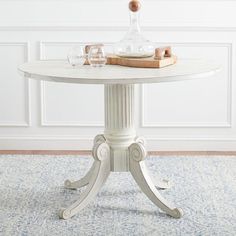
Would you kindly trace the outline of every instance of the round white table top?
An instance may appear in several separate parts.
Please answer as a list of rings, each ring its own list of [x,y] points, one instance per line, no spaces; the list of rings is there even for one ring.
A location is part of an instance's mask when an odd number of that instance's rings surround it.
[[[165,82],[198,78],[210,76],[220,70],[220,66],[208,61],[201,59],[179,59],[176,64],[162,68],[137,68],[109,65],[99,68],[94,68],[88,65],[76,68],[74,68],[65,61],[47,60],[37,61],[23,64],[19,66],[19,71],[24,73],[24,76],[27,77],[41,80],[50,81],[69,83],[94,84],[129,84],[152,83]]]

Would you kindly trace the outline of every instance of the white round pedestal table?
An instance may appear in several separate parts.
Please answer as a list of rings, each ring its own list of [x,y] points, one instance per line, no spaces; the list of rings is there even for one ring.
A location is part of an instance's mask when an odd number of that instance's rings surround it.
[[[100,134],[95,137],[92,151],[94,162],[91,168],[85,176],[81,179],[73,182],[69,180],[65,180],[65,187],[71,189],[76,189],[87,185],[86,189],[82,194],[79,199],[67,208],[60,211],[60,217],[64,219],[68,219],[87,206],[90,201],[94,198],[105,182],[112,171],[117,172],[129,171],[141,189],[154,204],[169,215],[175,218],[179,218],[183,215],[183,211],[179,208],[175,207],[162,197],[158,189],[167,189],[170,185],[167,180],[155,179],[154,181],[149,174],[144,161],[147,155],[144,138],[136,136],[136,132],[134,122],[134,84],[166,82],[199,78],[210,76],[220,70],[219,66],[203,60],[188,59],[180,60],[174,65],[159,69],[122,67],[118,66],[107,65],[101,68],[93,68],[89,66],[84,66],[80,68],[73,68],[65,61],[37,61],[24,64],[19,67],[19,71],[24,73],[25,77],[41,80],[68,83],[91,84],[104,84],[105,101],[105,127],[104,134]]]

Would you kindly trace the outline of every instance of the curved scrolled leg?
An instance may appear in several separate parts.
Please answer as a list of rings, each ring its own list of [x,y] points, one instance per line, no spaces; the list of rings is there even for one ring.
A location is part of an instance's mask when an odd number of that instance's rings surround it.
[[[106,142],[105,136],[103,134],[99,134],[95,136],[93,143],[95,145],[99,143],[103,143]]]
[[[76,190],[77,189],[85,186],[88,185],[95,168],[96,163],[95,162],[85,176],[80,179],[76,181],[67,180],[64,182],[64,186],[68,189]],[[99,143],[104,143],[106,140],[104,136],[105,135],[99,134],[94,139],[94,145],[95,145]]]
[[[182,209],[173,207],[170,203],[163,198],[156,188],[149,175],[144,160],[146,156],[146,151],[144,147],[141,143],[134,143],[129,147],[130,159],[130,171],[133,177],[141,189],[152,202],[169,215],[175,218],[181,218],[183,214],[183,213]]]
[[[172,187],[172,183],[168,180],[164,179],[157,178],[153,179],[154,184],[157,189],[163,190],[168,189]]]
[[[136,136],[134,140],[136,142],[134,143],[139,143],[143,145],[144,146],[146,146],[146,139],[142,136]]]
[[[158,177],[154,179],[153,177],[153,181],[156,187],[157,188],[161,190],[167,189],[171,187],[172,185],[170,181],[165,179],[161,179]],[[137,136],[135,139],[135,143],[139,143],[143,145],[144,146],[146,146],[146,140],[145,138],[141,136]]]
[[[60,218],[64,219],[68,219],[76,214],[81,210],[86,207],[95,196],[101,188],[102,186],[105,182],[109,175],[110,171],[110,149],[107,143],[99,143],[99,142],[94,145],[93,152],[93,156],[95,160],[94,163],[94,169],[93,174],[92,174],[88,185],[86,189],[82,194],[79,200],[78,200],[66,209],[61,209],[60,213],[59,214]]]
[[[75,181],[71,182],[73,181],[67,180],[65,181],[64,184],[66,188],[75,190],[79,188],[83,187],[89,184],[90,180],[95,168],[96,163],[93,163],[92,167],[90,169],[84,177],[79,180]]]

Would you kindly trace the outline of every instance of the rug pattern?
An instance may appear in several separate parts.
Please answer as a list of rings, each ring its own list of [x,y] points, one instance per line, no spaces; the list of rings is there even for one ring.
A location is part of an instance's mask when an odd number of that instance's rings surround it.
[[[146,162],[153,177],[158,175],[174,182],[174,186],[170,190],[160,191],[168,200],[173,202],[184,210],[184,217],[180,220],[171,218],[159,210],[140,190],[129,173],[112,173],[101,191],[90,205],[74,217],[68,220],[58,220],[58,209],[68,206],[79,197],[84,188],[77,190],[68,190],[63,187],[64,180],[68,178],[76,180],[84,175],[92,163],[92,158],[77,156],[40,156],[0,155],[0,236],[7,236],[58,236],[110,236],[212,236],[236,236],[236,157],[149,157]]]

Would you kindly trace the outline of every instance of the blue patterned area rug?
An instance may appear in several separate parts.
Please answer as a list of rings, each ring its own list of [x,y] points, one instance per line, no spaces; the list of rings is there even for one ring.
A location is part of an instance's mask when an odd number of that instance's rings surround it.
[[[0,163],[0,236],[7,236],[68,236],[110,236],[120,235],[125,236],[206,236],[210,235],[219,236],[236,236],[236,157],[156,157],[148,158],[146,162],[153,176],[158,175],[173,181],[174,185],[171,189],[162,191],[163,196],[183,209],[185,214],[182,219],[174,219],[159,211],[140,190],[129,173],[112,173],[102,190],[88,207],[69,220],[58,220],[58,210],[62,207],[69,206],[69,204],[76,200],[84,189],[78,190],[68,190],[63,187],[64,180],[68,178],[76,180],[84,175],[92,163],[92,159],[87,157],[73,156],[23,156],[1,155]]]

